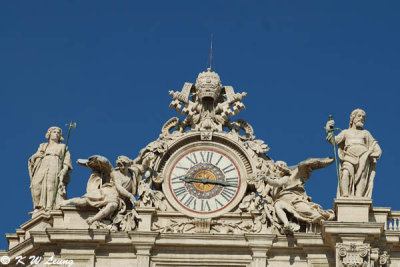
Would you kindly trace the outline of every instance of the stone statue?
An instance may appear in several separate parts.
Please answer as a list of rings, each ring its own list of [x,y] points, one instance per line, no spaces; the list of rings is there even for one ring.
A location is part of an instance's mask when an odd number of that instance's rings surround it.
[[[132,166],[132,162],[127,156],[119,156],[116,162],[116,168],[114,169],[108,159],[102,156],[94,155],[87,160],[78,159],[78,163],[83,166],[91,168],[93,171],[89,179],[87,187],[87,193],[81,197],[63,201],[61,205],[75,205],[79,207],[92,206],[100,209],[100,211],[92,218],[87,219],[87,223],[90,225],[103,219],[111,217],[116,210],[120,216],[125,213],[128,207],[132,207],[136,201],[134,195],[136,194],[137,184],[137,179],[139,171],[135,166]]]
[[[297,231],[301,228],[297,223],[289,221],[287,213],[301,221],[312,223],[319,222],[322,220],[332,220],[335,216],[333,210],[323,210],[321,206],[312,202],[310,197],[307,196],[304,186],[306,182],[311,176],[311,172],[316,169],[322,168],[328,166],[333,163],[334,160],[330,158],[324,158],[320,159],[316,158],[312,158],[302,162],[292,168],[288,168],[287,164],[282,161],[277,161],[275,164],[276,169],[274,173],[278,177],[266,176],[262,176],[258,178],[267,181],[267,184],[274,187],[270,192],[276,216],[283,225],[282,232],[292,232]]]
[[[57,175],[59,175],[60,181],[58,189],[58,192],[55,203],[55,207],[58,208],[61,200],[66,199],[66,187],[70,179],[69,175],[72,170],[71,158],[68,149],[65,144],[59,143],[64,140],[62,136],[62,130],[58,127],[50,127],[45,136],[50,142],[40,144],[37,152],[30,157],[28,161],[28,168],[31,181],[31,190],[34,208],[34,214],[41,210],[50,210],[51,208],[57,179]],[[65,150],[65,156],[62,168],[59,174],[58,173],[63,155]]]
[[[368,131],[363,128],[366,116],[365,110],[357,109],[351,112],[349,128],[342,131],[335,137],[332,131],[327,130],[327,139],[330,143],[338,145],[338,155],[340,160],[339,179],[337,198],[361,198],[371,198],[375,173],[377,159],[381,156],[382,151],[377,142]],[[329,120],[326,125],[326,129],[332,129],[334,126],[334,120]]]

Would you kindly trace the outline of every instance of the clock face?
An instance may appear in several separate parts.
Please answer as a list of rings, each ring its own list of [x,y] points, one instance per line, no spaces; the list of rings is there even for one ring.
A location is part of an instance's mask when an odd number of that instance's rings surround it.
[[[168,178],[166,182],[167,195],[171,196],[172,203],[177,209],[190,216],[203,218],[216,216],[225,212],[232,208],[232,203],[238,198],[239,192],[243,192],[243,181],[240,169],[240,162],[216,147],[208,147],[198,148],[198,147],[182,151],[179,156],[172,160],[167,174]]]

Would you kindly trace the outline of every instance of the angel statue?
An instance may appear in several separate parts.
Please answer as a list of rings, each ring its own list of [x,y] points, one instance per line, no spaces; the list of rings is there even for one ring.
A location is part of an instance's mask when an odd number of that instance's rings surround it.
[[[89,225],[95,222],[101,222],[102,219],[113,219],[112,227],[116,228],[128,214],[132,220],[130,224],[134,224],[138,216],[134,208],[130,213],[126,213],[127,208],[133,208],[136,202],[135,197],[137,186],[137,181],[139,173],[138,169],[128,157],[124,156],[119,156],[116,162],[116,168],[113,167],[106,157],[95,155],[85,159],[80,159],[76,162],[81,165],[92,169],[92,173],[87,184],[87,193],[81,197],[69,199],[62,202],[62,205],[75,205],[79,207],[89,206],[99,208],[99,212],[93,217],[86,220]],[[137,225],[131,225],[128,230],[133,230]]]
[[[270,192],[272,198],[276,216],[283,225],[281,231],[288,233],[298,231],[301,227],[296,223],[290,222],[288,218],[288,213],[299,220],[310,223],[320,222],[322,220],[331,220],[335,217],[333,210],[323,210],[321,206],[315,203],[311,202],[311,198],[307,196],[304,186],[307,180],[311,177],[311,173],[313,170],[326,167],[333,163],[333,158],[312,158],[305,161],[301,162],[296,166],[289,168],[285,162],[281,161],[276,161],[274,173],[277,177],[268,176],[264,175],[258,178],[265,180],[270,185],[274,187]]]

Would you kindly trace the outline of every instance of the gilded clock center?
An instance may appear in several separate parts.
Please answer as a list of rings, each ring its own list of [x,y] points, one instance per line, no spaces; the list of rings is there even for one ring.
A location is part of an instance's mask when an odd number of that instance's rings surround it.
[[[205,170],[201,170],[197,172],[194,176],[195,179],[206,179],[216,181],[217,179],[216,175],[212,172],[206,169]],[[216,184],[206,183],[198,183],[194,182],[193,184],[196,189],[201,192],[206,192],[211,191],[214,187],[215,189]]]
[[[218,195],[223,190],[223,186],[219,182],[225,182],[225,177],[223,173],[219,168],[214,165],[210,163],[201,163],[195,165],[188,170],[186,177],[190,179],[194,179],[190,182],[186,183],[185,185],[189,193],[197,198],[202,199],[209,199],[214,197]],[[199,182],[192,181],[193,180],[199,180]]]

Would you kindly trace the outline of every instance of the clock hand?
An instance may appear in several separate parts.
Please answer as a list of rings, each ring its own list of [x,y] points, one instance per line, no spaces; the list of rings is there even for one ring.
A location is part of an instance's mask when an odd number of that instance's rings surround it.
[[[215,184],[220,185],[227,186],[238,187],[234,184],[232,184],[224,181],[214,180],[204,178],[200,179],[190,178],[181,178],[179,179],[185,182],[197,182],[204,183]]]
[[[210,180],[205,178],[181,178],[179,179],[185,182],[193,182],[204,183],[217,184],[218,182],[214,180]]]

